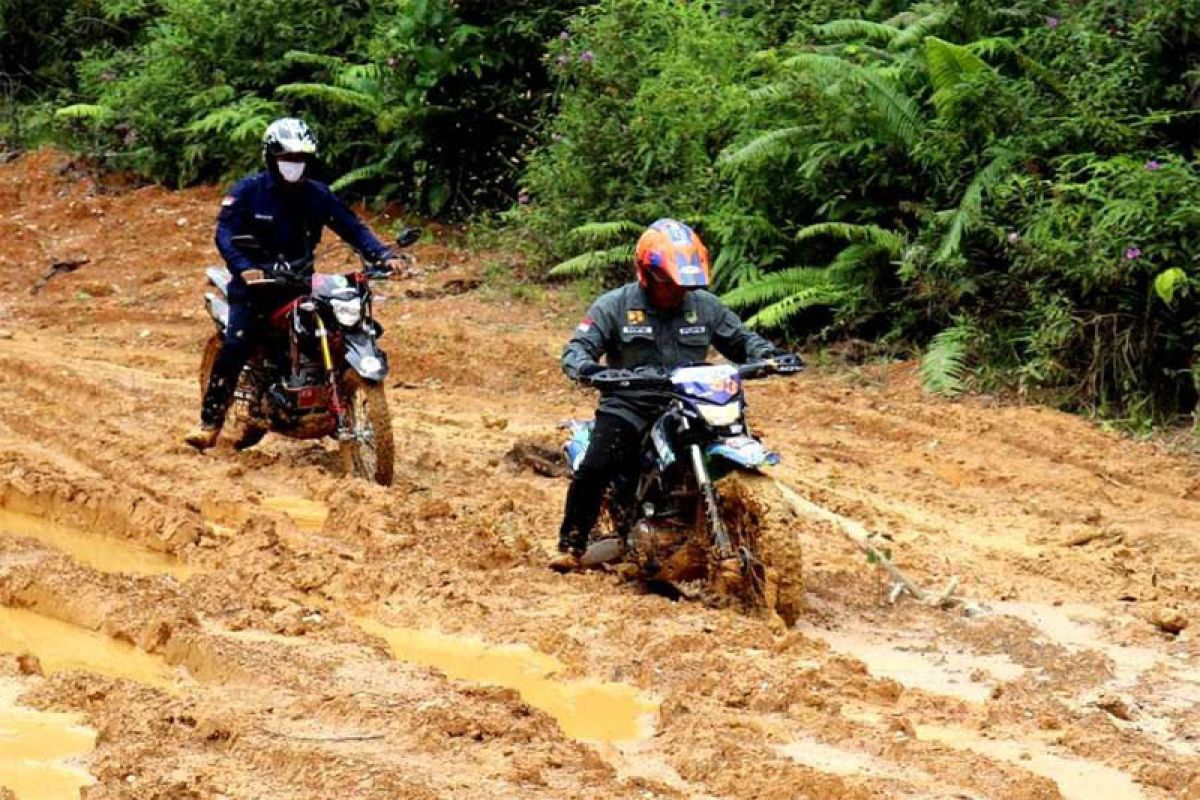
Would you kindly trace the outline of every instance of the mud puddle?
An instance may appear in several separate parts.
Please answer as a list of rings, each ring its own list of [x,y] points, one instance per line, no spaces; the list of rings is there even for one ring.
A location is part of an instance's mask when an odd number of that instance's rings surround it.
[[[173,682],[172,670],[161,657],[143,651],[130,644],[113,639],[102,634],[24,609],[0,606],[0,651],[17,655],[30,654],[37,657],[45,674],[75,670],[80,670],[114,678],[121,678],[160,688],[169,688]]]
[[[329,511],[325,504],[304,497],[280,495],[267,497],[262,500],[262,507],[272,510],[282,512],[292,519],[301,531],[315,533],[321,531],[328,516]]]
[[[69,556],[79,563],[101,572],[146,575],[167,574],[182,581],[194,574],[195,570],[164,555],[122,540],[53,523],[41,518],[0,508],[0,535],[30,539]]]
[[[987,739],[967,730],[948,726],[916,725],[917,739],[942,744],[955,749],[972,751],[996,760],[1006,762],[1054,781],[1057,785],[1064,800],[1094,800],[1098,798],[1121,798],[1125,800],[1139,800],[1145,797],[1131,776],[1121,771],[1099,763],[1068,755],[1059,755],[1050,751],[1049,745],[1036,741]]]
[[[649,737],[653,732],[657,703],[647,698],[635,687],[625,684],[587,680],[556,680],[551,676],[565,669],[565,665],[554,657],[520,645],[493,646],[479,640],[437,633],[432,631],[392,627],[371,619],[358,619],[359,624],[365,632],[385,639],[396,659],[435,668],[450,678],[504,687],[517,691],[526,703],[553,716],[566,736],[584,742],[620,744],[633,743]]]
[[[934,641],[921,639],[914,636],[886,635],[882,633],[858,631],[831,631],[814,628],[802,628],[804,634],[824,641],[834,652],[855,658],[863,662],[873,676],[892,679],[905,686],[935,694],[951,696],[979,704],[988,699],[996,683],[1017,679],[1024,673],[1024,668],[1006,657],[957,652]]]
[[[16,698],[22,689],[14,682],[0,680],[0,786],[13,792],[19,800],[78,800],[81,788],[95,783],[90,775],[74,762],[93,750],[96,735],[93,730],[80,724],[76,715],[38,711],[17,705]]]

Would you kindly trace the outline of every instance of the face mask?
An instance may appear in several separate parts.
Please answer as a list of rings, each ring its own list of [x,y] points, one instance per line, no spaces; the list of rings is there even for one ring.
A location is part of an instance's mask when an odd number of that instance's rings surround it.
[[[284,180],[290,183],[295,183],[301,180],[305,171],[306,166],[305,162],[283,161],[282,160],[277,162],[280,173]]]

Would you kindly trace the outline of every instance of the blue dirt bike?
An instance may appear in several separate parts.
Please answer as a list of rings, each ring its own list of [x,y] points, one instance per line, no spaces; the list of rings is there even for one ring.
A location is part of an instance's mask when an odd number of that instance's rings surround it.
[[[764,610],[772,620],[792,624],[802,607],[801,551],[793,514],[764,470],[780,462],[778,455],[766,449],[748,426],[743,385],[746,380],[800,372],[800,363],[786,358],[743,365],[700,365],[674,369],[605,370],[581,381],[603,392],[661,393],[665,409],[649,428],[643,441],[638,474],[618,476],[606,495],[600,518],[580,563],[591,568],[606,565],[672,594],[703,597],[717,602],[738,601],[747,606]],[[577,468],[589,444],[593,422],[572,421],[565,451],[570,467]]]

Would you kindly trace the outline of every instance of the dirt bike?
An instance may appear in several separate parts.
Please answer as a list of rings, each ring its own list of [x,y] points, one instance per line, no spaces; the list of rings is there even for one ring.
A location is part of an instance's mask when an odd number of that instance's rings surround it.
[[[258,262],[270,264],[270,268],[242,273],[253,303],[267,310],[263,340],[241,372],[225,425],[237,450],[254,446],[269,432],[297,439],[335,438],[347,473],[387,486],[392,483],[394,464],[392,427],[383,381],[388,371],[387,354],[376,344],[384,329],[373,317],[371,281],[386,278],[390,274],[381,264],[364,261],[362,270],[346,274],[314,273],[312,256],[293,261],[269,257],[254,236],[237,236],[233,243]],[[206,345],[199,375],[202,396],[207,386],[229,318],[228,290],[232,275],[224,268],[212,267],[205,272],[217,292],[206,292],[205,303],[217,329]],[[396,238],[401,249],[420,238],[420,230],[407,229]]]
[[[793,624],[802,607],[801,551],[790,506],[783,502],[773,481],[764,474],[762,468],[779,463],[778,455],[767,450],[746,422],[743,380],[800,372],[800,363],[787,358],[744,365],[700,365],[674,369],[604,370],[580,381],[604,392],[630,391],[661,393],[667,408],[648,429],[641,448],[640,468],[636,474],[617,476],[604,499],[600,520],[580,561],[584,567],[615,566],[618,572],[673,595],[701,596],[706,593],[719,602],[734,599],[765,612],[773,623]],[[593,422],[572,421],[565,453],[572,470],[578,467],[589,444]],[[689,591],[688,585],[698,582],[702,591]]]

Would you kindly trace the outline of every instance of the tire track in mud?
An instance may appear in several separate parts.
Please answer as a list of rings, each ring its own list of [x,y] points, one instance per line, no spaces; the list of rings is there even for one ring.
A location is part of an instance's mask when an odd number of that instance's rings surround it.
[[[14,324],[15,338],[0,341],[0,503],[173,554],[201,571],[184,582],[102,575],[27,542],[0,537],[0,599],[119,635],[194,671],[180,696],[84,673],[22,678],[31,703],[84,712],[104,735],[91,761],[95,798],[479,797],[948,797],[1051,798],[1068,794],[1038,771],[1046,756],[1121,770],[1151,800],[1197,791],[1198,759],[1173,749],[1196,724],[1194,708],[1162,702],[1200,662],[1191,634],[1168,641],[1141,619],[1149,603],[1172,603],[1195,617],[1199,600],[1183,579],[1197,555],[1194,465],[1097,432],[1081,421],[1042,411],[935,402],[920,396],[906,366],[751,385],[752,415],[793,474],[835,490],[817,498],[895,536],[898,556],[918,581],[940,585],[952,571],[983,604],[1013,597],[1048,609],[1061,600],[1107,616],[1093,643],[998,612],[976,620],[881,601],[872,569],[828,530],[802,525],[811,606],[797,631],[776,639],[761,622],[732,612],[647,596],[605,574],[554,577],[541,567],[553,543],[563,484],[510,469],[503,456],[519,437],[553,438],[555,421],[590,413],[591,396],[566,389],[552,360],[572,320],[541,305],[473,296],[380,304],[397,373],[390,391],[399,445],[398,484],[389,491],[341,478],[322,446],[271,439],[250,452],[195,455],[175,442],[197,409],[193,373],[208,326],[200,311],[198,268],[153,262],[149,248],[124,247],[123,232],[81,221],[72,245],[128,254],[111,276],[122,291],[84,307],[66,302],[89,276],[66,276],[37,298],[0,293],[0,309],[17,309],[42,328]],[[511,690],[445,680],[434,670],[397,663],[351,619],[372,613],[398,625],[533,647],[567,664],[563,678],[624,682],[660,699],[657,733],[641,744],[621,748],[575,743]],[[1121,721],[1091,702],[1112,684],[1121,648],[1153,652],[1155,664],[1115,688],[1131,705],[1133,721]],[[305,496],[330,508],[320,531],[302,530],[263,501],[278,495]],[[68,185],[20,200],[30,219],[52,218],[84,188]],[[1062,543],[1098,509],[1124,539],[1072,547]],[[211,196],[161,193],[166,219],[211,217]],[[0,263],[9,287],[29,283],[20,249]],[[971,675],[980,660],[1003,655],[1023,672]],[[1007,553],[972,540],[1003,529],[1023,550]],[[102,201],[137,227],[140,205],[116,194]],[[902,657],[921,667],[898,683],[886,668]],[[971,703],[944,691],[949,680],[971,688]],[[978,740],[1022,747],[1030,762]],[[958,747],[920,734],[954,730]],[[1136,610],[1123,610],[1115,594],[1137,593]],[[144,285],[139,271],[164,270],[167,278]],[[462,266],[442,248],[426,256]],[[182,235],[166,224],[161,240]]]

